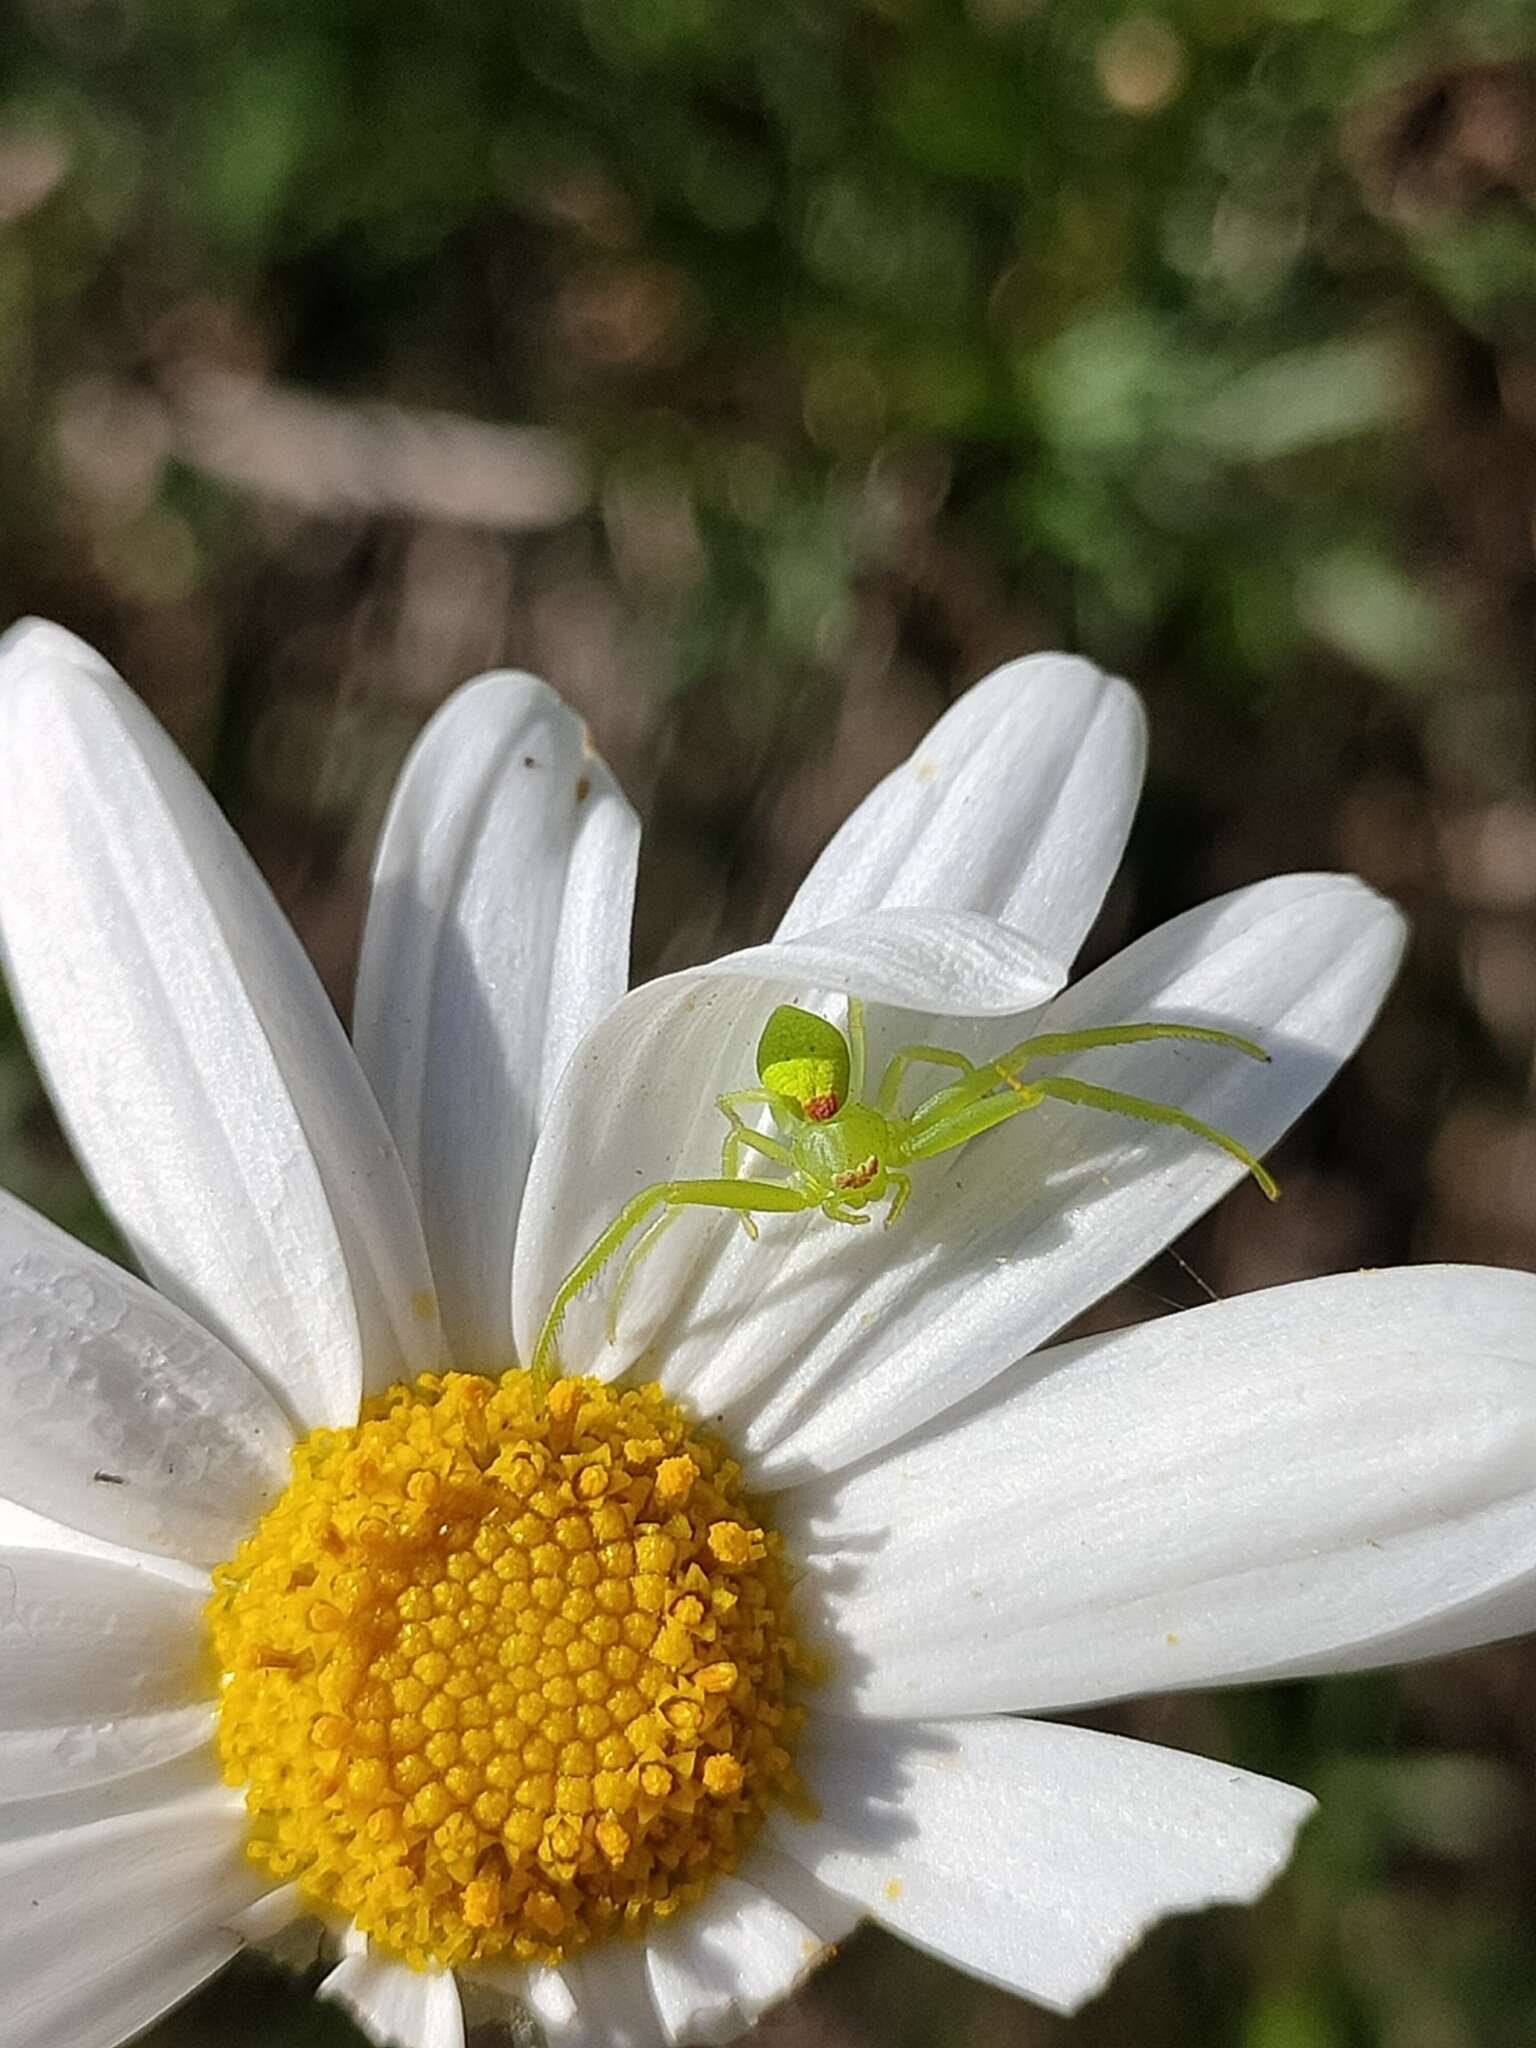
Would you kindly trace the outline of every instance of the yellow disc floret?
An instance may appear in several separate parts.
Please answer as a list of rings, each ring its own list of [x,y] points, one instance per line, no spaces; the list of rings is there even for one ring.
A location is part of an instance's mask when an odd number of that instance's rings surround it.
[[[427,1376],[367,1404],[356,1428],[316,1431],[295,1449],[292,1482],[234,1558],[216,1571],[208,1618],[223,1683],[217,1739],[227,1782],[246,1787],[252,1858],[417,1967],[494,1958],[554,1961],[608,1932],[636,1932],[692,1899],[739,1858],[772,1797],[797,1798],[789,1753],[798,1718],[786,1688],[805,1665],[789,1629],[776,1544],[741,1497],[739,1468],[651,1385],[619,1393],[594,1381],[558,1380],[541,1403],[523,1371],[494,1380],[468,1375]]]

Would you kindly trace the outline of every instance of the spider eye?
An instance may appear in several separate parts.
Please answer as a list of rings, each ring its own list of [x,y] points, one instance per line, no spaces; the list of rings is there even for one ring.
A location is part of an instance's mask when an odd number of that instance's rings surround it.
[[[763,1086],[791,1098],[809,1112],[814,1103],[819,1121],[835,1113],[847,1097],[850,1065],[849,1047],[841,1032],[824,1018],[795,1006],[783,1005],[774,1010],[760,1038],[756,1056],[757,1071]]]

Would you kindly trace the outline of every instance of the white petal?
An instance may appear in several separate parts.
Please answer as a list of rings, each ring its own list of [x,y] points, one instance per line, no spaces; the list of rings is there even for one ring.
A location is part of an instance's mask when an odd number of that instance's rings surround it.
[[[1226,1155],[1179,1132],[1049,1101],[957,1152],[915,1169],[912,1200],[894,1230],[842,1228],[819,1215],[767,1219],[756,1246],[735,1232],[679,1318],[654,1334],[664,1382],[713,1417],[751,1458],[756,1483],[787,1484],[870,1453],[965,1397],[1142,1266],[1241,1177]],[[1162,1043],[1082,1054],[1058,1069],[1179,1106],[1263,1153],[1322,1089],[1365,1032],[1397,965],[1403,927],[1394,909],[1359,884],[1340,877],[1296,876],[1261,884],[1173,920],[1067,991],[1042,1018],[1050,1031],[1153,1018],[1202,1022],[1260,1039],[1274,1056],[1267,1066],[1219,1048]]]
[[[526,675],[485,675],[456,693],[428,726],[400,778],[377,854],[355,1004],[355,1041],[418,1195],[450,1347],[457,1360],[484,1365],[511,1359],[511,1246],[535,1134],[569,1054],[625,990],[639,823],[578,720],[548,687]]]
[[[452,1971],[418,1971],[371,1950],[346,1957],[322,1982],[316,1996],[340,2004],[364,2032],[382,2048],[463,2048],[465,2034],[462,2007]]]
[[[569,2029],[576,2023],[577,2011],[574,1996],[560,1971],[555,1968],[529,1967],[521,1987],[523,1999],[537,2021],[547,2030]]]
[[[94,1784],[0,1805],[0,1843],[41,1840],[112,1819],[147,1814],[188,1799],[205,1799],[224,1792],[219,1764],[211,1744],[206,1744],[166,1761]]]
[[[208,1565],[231,1554],[284,1481],[291,1428],[271,1395],[232,1352],[161,1296],[0,1192],[0,1495],[107,1540]]]
[[[275,1944],[291,1930],[297,1921],[315,1917],[315,1909],[306,1900],[298,1882],[290,1882],[276,1887],[239,1914],[232,1916],[228,1924],[245,1945],[262,1948]]]
[[[1488,1269],[1432,1267],[1348,1275],[1266,1290],[1050,1351],[1010,1372],[955,1416],[842,1476],[783,1499],[778,1520],[807,1572],[807,1613],[836,1643],[834,1674],[817,1703],[884,1716],[1061,1707],[1127,1694],[1398,1660],[1536,1626],[1536,1276]]]
[[[676,985],[721,976],[767,986],[847,990],[878,1003],[946,1015],[976,1016],[1008,1013],[1045,1003],[1065,985],[1067,967],[1034,937],[967,908],[879,906],[857,916],[717,959],[703,968],[669,978]]]
[[[1145,752],[1144,719],[1133,691],[1074,656],[1039,655],[1007,664],[965,694],[932,729],[910,759],[885,779],[834,836],[794,900],[780,928],[781,939],[884,906],[968,908],[1028,932],[1053,956],[1070,962],[1098,909],[1122,852],[1140,784]]]
[[[479,1966],[461,1980],[461,1990],[490,2016],[503,2016],[507,2001],[526,2006],[554,2048],[608,2048],[612,2032],[646,2045],[735,2037],[765,2007],[784,1995],[864,1917],[859,1905],[827,1890],[801,1865],[759,1836],[733,1879],[716,1880],[696,1907],[651,1931],[644,1944],[614,1943],[556,1969]],[[598,1966],[584,1979],[583,1967]]]
[[[95,1558],[132,1568],[156,1570],[180,1584],[206,1589],[207,1575],[200,1568],[87,1534],[56,1519],[0,1497],[0,1545],[22,1549],[52,1552],[78,1557]]]
[[[1297,1827],[1313,1806],[1307,1794],[1219,1763],[1093,1731],[1004,1719],[862,1725],[812,1717],[800,1758],[822,1813],[810,1822],[775,1813],[772,1823],[785,1851],[913,1944],[1059,2011],[1073,2011],[1096,1992],[1151,1925],[1170,1913],[1254,1899],[1287,1862]]]
[[[166,1760],[192,1751],[212,1740],[216,1718],[212,1702],[87,1719],[92,1703],[67,1697],[55,1704],[55,1722],[45,1727],[0,1730],[0,1805],[52,1796],[57,1790],[77,1785],[94,1786],[155,1767]]]
[[[34,1798],[94,1784],[167,1761],[206,1740],[213,1718],[204,1662],[203,1596],[151,1572],[48,1552],[0,1548],[0,1802]]]
[[[247,854],[168,737],[97,656],[57,627],[17,628],[0,646],[0,936],[14,995],[55,1102],[88,1171],[152,1280],[253,1364],[309,1424],[352,1419],[365,1358],[374,1373],[424,1370],[437,1361],[439,1337],[426,1257],[406,1178],[374,1099],[308,961]]]
[[[729,2042],[745,2032],[767,2008],[787,1996],[826,1955],[826,1944],[784,1905],[737,1878],[716,1877],[701,1900],[649,1937],[646,1951],[649,1986],[662,2024],[673,2043]]]
[[[771,1834],[764,1833],[752,1845],[737,1874],[786,1909],[816,1935],[825,1957],[866,1917],[860,1904],[822,1886],[801,1863],[780,1851]]]
[[[644,1948],[640,1942],[618,1939],[596,1944],[562,1963],[558,1976],[572,2003],[569,2017],[562,2022],[556,2015],[556,2001],[546,1995],[535,2008],[550,2048],[667,2048],[671,2039],[658,2016],[648,1989]]]
[[[1061,983],[1063,970],[1030,939],[968,911],[883,911],[787,942],[747,950],[636,989],[586,1038],[566,1069],[535,1153],[514,1275],[514,1311],[519,1354],[527,1358],[554,1290],[623,1202],[647,1183],[683,1175],[718,1174],[723,1126],[714,1103],[717,1093],[755,1084],[754,1049],[767,1015],[785,995],[829,988],[936,1012],[1011,1013],[1042,1001]],[[568,1369],[611,1375],[646,1342],[646,1305],[663,1310],[673,1304],[679,1276],[698,1254],[699,1236],[685,1225],[648,1263],[627,1307],[622,1346],[602,1351],[602,1314],[581,1303],[569,1321],[561,1355]]]
[[[238,1950],[239,1940],[226,1923],[260,1896],[264,1881],[244,1857],[245,1819],[239,1795],[221,1789],[59,1833],[0,1844],[0,1981],[5,1985],[5,2040],[19,2048],[116,2048],[182,1999]]]

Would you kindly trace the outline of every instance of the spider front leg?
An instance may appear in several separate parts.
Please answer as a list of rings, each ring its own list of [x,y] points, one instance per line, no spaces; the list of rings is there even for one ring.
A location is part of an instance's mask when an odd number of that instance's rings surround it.
[[[1029,1084],[1034,1094],[1129,1117],[1141,1121],[1178,1128],[1225,1152],[1250,1174],[1269,1201],[1279,1200],[1279,1186],[1258,1159],[1235,1138],[1171,1105],[1115,1091],[1067,1077],[1051,1077]]]
[[[850,1059],[847,1092],[847,1100],[862,1101],[867,1061],[867,1043],[863,1001],[850,994],[847,1004],[846,1030]]]
[[[542,1398],[554,1376],[556,1338],[571,1302],[590,1284],[631,1233],[659,1209],[673,1211],[693,1206],[760,1213],[798,1213],[820,1205],[824,1191],[808,1186],[789,1186],[733,1179],[700,1179],[655,1183],[633,1196],[558,1286],[532,1352],[528,1367],[536,1397]]]
[[[964,1077],[917,1106],[910,1121],[918,1126],[943,1120],[990,1096],[1000,1084],[1023,1095],[1035,1086],[1018,1079],[1021,1069],[1033,1061],[1083,1052],[1165,1040],[1213,1045],[1236,1051],[1259,1062],[1269,1063],[1270,1055],[1257,1043],[1220,1029],[1162,1021],[1150,1021],[1035,1035],[1017,1044],[993,1060],[971,1067]],[[920,1048],[929,1058],[942,1049]],[[959,1054],[948,1056],[951,1063],[962,1064]]]
[[[1279,1188],[1262,1163],[1234,1137],[1174,1106],[1065,1077],[1048,1077],[1025,1083],[1009,1078],[1011,1092],[964,1104],[928,1121],[911,1123],[900,1155],[905,1163],[921,1161],[957,1147],[1050,1098],[1184,1131],[1223,1151],[1248,1171],[1269,1200],[1278,1200]]]
[[[909,1119],[899,1155],[905,1164],[918,1163],[964,1144],[1038,1104],[1040,1097],[1033,1089],[1020,1089],[1015,1093],[971,1102],[933,1118]]]
[[[952,1068],[968,1076],[976,1071],[973,1062],[957,1051],[925,1044],[917,1043],[900,1048],[890,1057],[883,1074],[877,1096],[876,1108],[887,1118],[894,1116],[901,1083],[909,1066],[920,1063]]]

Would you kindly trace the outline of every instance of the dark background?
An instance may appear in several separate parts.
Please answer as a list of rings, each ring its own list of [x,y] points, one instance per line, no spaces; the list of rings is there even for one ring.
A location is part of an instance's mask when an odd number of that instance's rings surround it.
[[[958,690],[1000,659],[1044,645],[1076,646],[1141,683],[1154,716],[1151,788],[1095,954],[1194,900],[1292,865],[1351,867],[1406,904],[1417,940],[1397,993],[1361,1059],[1279,1151],[1280,1209],[1243,1190],[1110,1306],[1115,1319],[1346,1265],[1451,1256],[1536,1266],[1536,806],[1531,644],[1536,592],[1536,9],[1526,0],[1163,0],[414,0],[15,0],[0,20],[0,613],[51,613],[108,651],[210,776],[346,1008],[369,852],[394,767],[451,686],[492,663],[534,667],[579,706],[648,821],[635,954],[642,975],[764,933],[828,832]],[[1325,1800],[1293,1871],[1261,1908],[1166,1926],[1079,2020],[1059,2023],[866,1932],[769,2031],[784,2047],[1499,2048],[1536,2039],[1536,1660],[1505,1646],[1404,1675],[1138,1705],[1102,1720],[1306,1783]],[[157,2032],[155,2045],[341,2043],[349,2030],[290,1978],[250,1961]],[[104,1243],[4,1012],[0,1012],[0,1181]]]

